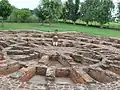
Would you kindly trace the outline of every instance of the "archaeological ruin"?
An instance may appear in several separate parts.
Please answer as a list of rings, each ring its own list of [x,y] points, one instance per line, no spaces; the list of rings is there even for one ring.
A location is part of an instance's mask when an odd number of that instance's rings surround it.
[[[86,33],[66,32],[59,32],[58,35],[58,43],[54,47],[52,41],[54,36],[54,32],[50,32],[30,31],[0,31],[0,90],[120,90],[120,39],[118,38],[112,38],[97,36],[87,35]]]

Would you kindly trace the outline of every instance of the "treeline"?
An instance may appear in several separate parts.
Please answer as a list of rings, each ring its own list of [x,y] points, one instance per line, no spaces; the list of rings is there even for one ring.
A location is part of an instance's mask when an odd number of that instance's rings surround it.
[[[0,3],[0,21],[2,21],[2,25],[3,25],[3,21],[12,22],[22,23],[29,22],[33,22],[31,23],[36,22],[40,22],[38,17],[35,15],[34,10],[29,10],[31,9],[25,8],[19,9],[14,6],[11,5],[8,0],[1,0]]]
[[[67,0],[64,4],[60,3],[60,1],[58,2],[54,0],[41,0],[43,1],[36,9],[36,15],[40,18],[42,22],[45,22],[47,19],[50,23],[53,22],[54,22],[54,20],[58,21],[58,19],[63,19],[64,22],[66,22],[66,20],[71,20],[75,25],[76,20],[80,19],[81,20],[87,23],[85,24],[88,25],[90,21],[91,22],[96,22],[100,24],[102,28],[103,24],[110,22],[112,17],[112,13],[114,9],[115,6],[113,2],[111,1],[113,0],[85,0],[84,2],[80,2],[80,0]]]
[[[108,23],[115,20],[117,17],[118,21],[120,18],[120,3],[117,4],[117,14],[114,15],[114,18],[112,14],[114,14],[115,6],[113,2],[113,0],[84,0],[84,2],[80,2],[80,0],[68,0],[65,2],[64,3],[59,0],[41,0],[41,1],[37,7],[33,10],[25,9],[27,8],[21,9],[17,9],[16,7],[9,5],[11,4],[7,1],[9,0],[1,0],[0,3],[0,15],[2,18],[2,20],[8,20],[18,22],[41,22],[42,24],[47,23],[49,23],[51,26],[51,23],[55,22],[59,22],[57,21],[61,20],[65,23],[67,20],[71,20],[74,25],[78,19],[85,22],[87,27],[90,21],[90,23],[94,22],[99,23],[101,27],[102,28],[104,24]]]

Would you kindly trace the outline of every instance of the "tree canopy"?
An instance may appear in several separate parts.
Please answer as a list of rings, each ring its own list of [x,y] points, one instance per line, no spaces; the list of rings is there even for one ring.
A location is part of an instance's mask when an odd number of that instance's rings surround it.
[[[59,18],[62,12],[61,6],[61,2],[60,4],[61,0],[59,0],[59,3],[58,0],[42,0],[42,4],[39,5],[35,10],[35,14],[39,17],[42,22],[49,22],[51,24],[53,22],[58,21]]]
[[[76,1],[70,0],[68,0],[65,4],[66,10],[67,14],[67,18],[73,21],[74,25],[76,23],[74,22],[78,19],[79,15],[79,12],[80,0],[74,0]],[[65,10],[64,11],[65,8],[63,8],[64,12]]]
[[[0,3],[0,16],[4,18],[2,19],[6,19],[12,12],[12,7],[10,3],[9,4],[8,0],[1,0]]]
[[[91,22],[96,21],[102,25],[110,21],[111,17],[112,10],[114,9],[114,5],[112,1],[113,0],[84,0],[86,1],[81,4],[80,12],[80,16],[81,20],[85,21],[87,25],[90,21]]]
[[[21,9],[14,9],[10,17],[10,20],[13,20],[19,22],[25,22],[31,15],[31,11],[29,9],[25,8]]]

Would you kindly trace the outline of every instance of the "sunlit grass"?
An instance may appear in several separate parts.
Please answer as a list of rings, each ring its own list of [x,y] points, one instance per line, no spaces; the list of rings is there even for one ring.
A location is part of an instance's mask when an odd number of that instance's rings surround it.
[[[40,23],[5,23],[4,26],[4,30],[16,30],[20,29],[18,30],[28,29],[33,30],[48,31],[46,32],[50,31],[49,32],[56,30],[54,29],[58,29],[61,33],[61,31],[74,31],[81,32],[85,32],[89,34],[96,35],[107,36],[116,37],[120,37],[120,31],[111,30],[107,29],[103,29],[90,27],[83,26],[77,25],[66,24],[60,23],[52,24],[52,26],[47,25],[49,24],[44,24],[42,27]],[[0,26],[0,30],[3,30],[1,27]]]

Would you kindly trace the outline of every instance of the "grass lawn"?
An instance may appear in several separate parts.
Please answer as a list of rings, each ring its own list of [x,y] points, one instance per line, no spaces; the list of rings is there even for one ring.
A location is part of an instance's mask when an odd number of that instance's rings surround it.
[[[98,28],[88,27],[77,25],[64,24],[60,23],[56,24],[52,24],[52,26],[47,25],[47,24],[43,26],[42,27],[40,23],[5,23],[4,25],[4,29],[7,30],[14,30],[21,29],[19,30],[27,29],[34,30],[49,31],[55,31],[53,30],[58,29],[60,31],[72,31],[83,32],[87,32],[89,34],[96,35],[107,36],[116,37],[120,37],[120,31],[111,30],[107,29],[102,29]],[[0,26],[0,30],[4,30],[1,28]]]

